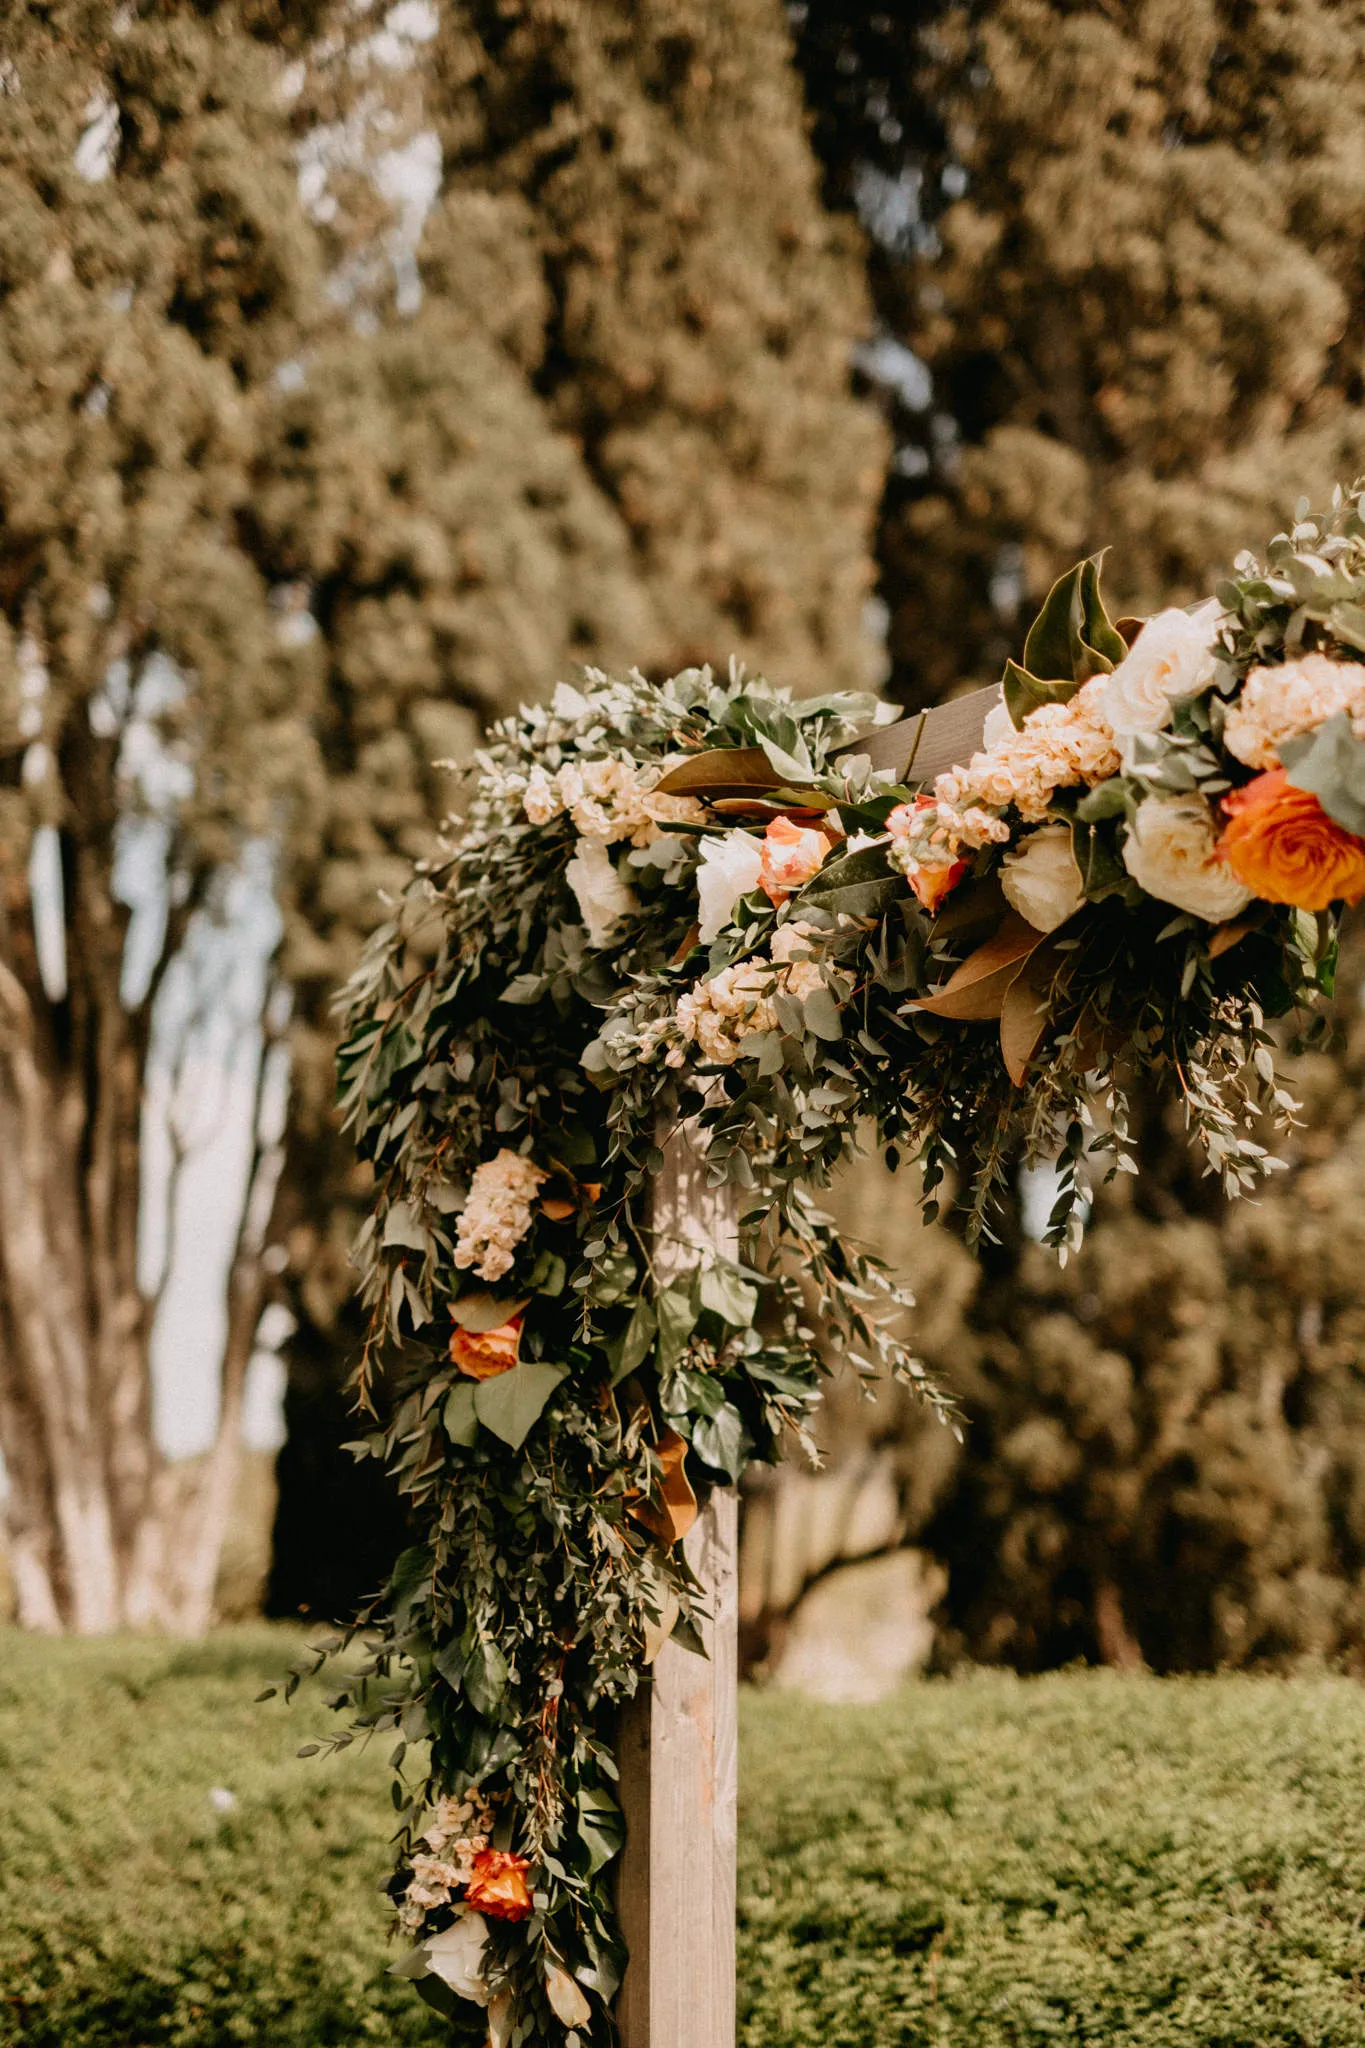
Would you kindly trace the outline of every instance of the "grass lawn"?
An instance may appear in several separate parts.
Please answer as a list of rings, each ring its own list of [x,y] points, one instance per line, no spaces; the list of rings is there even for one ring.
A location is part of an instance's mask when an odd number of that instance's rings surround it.
[[[1365,1692],[1342,1679],[1161,1681],[1076,1673],[1028,1683],[985,1674],[910,1689],[885,1709],[831,1710],[768,1695],[745,1700],[740,1897],[740,2005],[743,2048],[1009,2048],[1062,2042],[1160,2048],[1365,2047]],[[288,1632],[243,1627],[195,1649],[147,1642],[48,1645],[0,1635],[0,2042],[7,2048],[215,2048],[245,2041],[281,2048],[440,2042],[440,2024],[385,1970],[384,1904],[373,1889],[386,1868],[387,1794],[382,1754],[298,1762],[293,1752],[320,1722],[316,1704],[251,1706],[251,1697],[293,1654]]]

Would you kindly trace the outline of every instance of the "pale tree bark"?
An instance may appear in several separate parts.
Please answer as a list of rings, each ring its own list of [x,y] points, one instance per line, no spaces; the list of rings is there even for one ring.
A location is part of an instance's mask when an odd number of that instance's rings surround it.
[[[238,1475],[244,1381],[269,1283],[269,1230],[282,1159],[286,1060],[280,1007],[257,1071],[251,1180],[229,1283],[229,1310],[217,1435],[205,1458],[169,1464],[154,1443],[148,1349],[156,1305],[138,1287],[141,1098],[150,997],[137,1017],[125,1010],[118,989],[125,923],[104,887],[84,891],[78,869],[70,875],[68,942],[72,986],[60,1004],[44,1001],[21,917],[6,921],[0,972],[0,1443],[8,1476],[7,1542],[20,1626],[90,1635],[132,1625],[200,1635],[212,1621],[215,1582]]]

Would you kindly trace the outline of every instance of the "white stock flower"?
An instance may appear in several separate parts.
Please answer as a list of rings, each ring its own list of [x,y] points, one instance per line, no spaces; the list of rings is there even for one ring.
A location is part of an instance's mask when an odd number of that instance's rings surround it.
[[[617,871],[602,840],[581,838],[574,858],[567,864],[565,875],[577,902],[587,932],[589,945],[597,950],[608,944],[620,920],[638,907],[633,893]]]
[[[701,943],[709,945],[731,921],[735,907],[741,898],[758,888],[762,868],[763,843],[745,831],[735,830],[721,835],[703,837],[700,846],[701,859],[697,874]]]
[[[1070,825],[1054,822],[1026,836],[1003,860],[1000,875],[1001,888],[1009,905],[1036,930],[1048,933],[1058,928],[1080,908],[1085,899],[1082,874],[1075,857]]]
[[[512,1267],[514,1250],[530,1227],[533,1202],[547,1175],[526,1157],[502,1147],[492,1160],[482,1163],[474,1172],[466,1205],[459,1216],[454,1264],[462,1270],[473,1268],[482,1279],[498,1281]]]
[[[483,1976],[487,1937],[487,1925],[482,1915],[467,1910],[447,1928],[432,1936],[423,1944],[430,1970],[460,1997],[482,2007],[488,2004],[488,1989]]]
[[[1102,709],[1115,734],[1125,737],[1156,732],[1169,724],[1175,699],[1193,695],[1212,681],[1215,659],[1213,641],[1221,606],[1212,598],[1191,614],[1175,607],[1161,611],[1147,621],[1126,657],[1103,682]]]
[[[1127,871],[1149,895],[1213,924],[1235,917],[1251,899],[1251,894],[1217,856],[1217,829],[1210,807],[1203,797],[1194,794],[1169,798],[1149,796],[1138,807],[1123,844],[1122,857]]]

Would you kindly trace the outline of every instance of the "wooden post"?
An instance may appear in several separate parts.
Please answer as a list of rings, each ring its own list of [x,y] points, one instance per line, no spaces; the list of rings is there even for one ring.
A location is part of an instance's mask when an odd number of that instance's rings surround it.
[[[735,1876],[737,1772],[737,1497],[734,1488],[717,1488],[683,1545],[711,1617],[703,1627],[708,1659],[666,1642],[646,1684],[623,1718],[620,1743],[621,1795],[627,1830],[618,1883],[618,1902],[630,1959],[616,2010],[623,2048],[732,2048],[735,2040]],[[733,1257],[737,1246],[736,1190],[707,1188],[698,1133],[687,1126],[669,1141],[651,1202],[656,1264],[662,1278],[688,1263],[697,1244]]]

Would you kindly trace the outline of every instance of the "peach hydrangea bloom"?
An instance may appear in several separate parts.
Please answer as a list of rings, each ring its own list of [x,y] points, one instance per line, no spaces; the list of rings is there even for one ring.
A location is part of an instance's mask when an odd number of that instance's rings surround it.
[[[1001,810],[1014,806],[1027,823],[1042,822],[1057,789],[1081,784],[1094,785],[1118,773],[1122,758],[1103,708],[1105,676],[1087,682],[1067,704],[1045,704],[1029,712],[1021,728],[1004,731],[991,747],[976,753],[966,767],[952,769],[937,778],[934,793],[939,802],[955,810],[978,805]]]
[[[1246,765],[1261,771],[1280,767],[1279,747],[1285,739],[1310,731],[1342,711],[1349,712],[1363,738],[1365,732],[1365,664],[1335,661],[1320,653],[1312,653],[1293,661],[1255,668],[1246,679],[1239,697],[1228,708],[1223,737],[1230,752]]]

